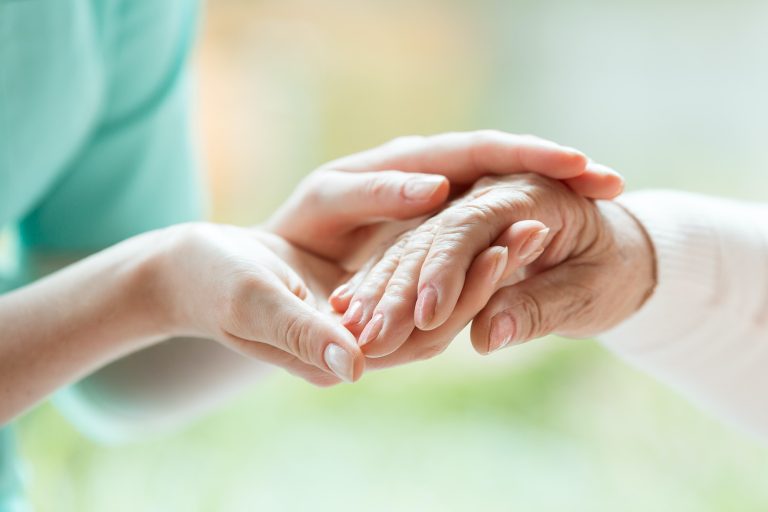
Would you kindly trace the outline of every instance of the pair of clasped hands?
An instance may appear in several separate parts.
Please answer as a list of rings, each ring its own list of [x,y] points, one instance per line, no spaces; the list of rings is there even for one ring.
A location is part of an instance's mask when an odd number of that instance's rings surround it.
[[[638,305],[622,298],[623,277],[632,275],[623,255],[621,226],[635,221],[612,200],[624,188],[621,176],[578,151],[537,137],[488,131],[400,138],[374,149],[332,161],[311,173],[266,224],[256,229],[192,223],[180,242],[186,258],[170,263],[167,272],[181,276],[195,274],[201,292],[168,302],[176,305],[168,325],[168,334],[211,337],[240,353],[271,363],[320,386],[358,380],[365,371],[425,359],[439,354],[470,321],[473,347],[484,354],[553,332],[571,336],[591,335],[614,325]],[[211,269],[200,276],[199,268]]]

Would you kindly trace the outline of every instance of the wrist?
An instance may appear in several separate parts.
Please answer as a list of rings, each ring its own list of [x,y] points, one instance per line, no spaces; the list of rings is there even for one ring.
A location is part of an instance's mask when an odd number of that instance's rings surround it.
[[[598,207],[603,218],[606,229],[610,234],[615,255],[615,273],[611,276],[611,280],[621,287],[624,299],[614,324],[618,324],[642,308],[647,301],[652,296],[657,284],[657,260],[654,246],[648,232],[638,218],[620,203],[613,201],[598,201]]]
[[[123,302],[141,327],[146,336],[166,339],[180,334],[179,317],[173,294],[174,286],[170,281],[170,269],[173,264],[173,250],[179,237],[177,226],[171,227],[145,233],[126,242],[125,252],[119,274],[125,295]]]

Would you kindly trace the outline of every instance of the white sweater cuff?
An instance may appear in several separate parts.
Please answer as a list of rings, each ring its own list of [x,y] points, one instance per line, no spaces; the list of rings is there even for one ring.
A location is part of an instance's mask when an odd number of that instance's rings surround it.
[[[677,192],[643,192],[625,196],[621,201],[646,228],[657,252],[658,274],[657,288],[644,306],[624,323],[601,336],[601,341],[611,350],[629,362],[675,387],[697,403],[768,437],[768,410],[764,397],[768,379],[765,369],[768,365],[768,207]]]
[[[622,196],[617,200],[633,214],[645,228],[653,244],[657,262],[657,285],[651,296],[636,314],[619,326],[601,335],[601,340],[610,347],[620,352],[626,352],[650,350],[656,345],[685,336],[696,328],[697,321],[703,311],[716,300],[720,250],[714,228],[707,213],[711,208],[702,197],[684,193],[661,191],[645,191]]]

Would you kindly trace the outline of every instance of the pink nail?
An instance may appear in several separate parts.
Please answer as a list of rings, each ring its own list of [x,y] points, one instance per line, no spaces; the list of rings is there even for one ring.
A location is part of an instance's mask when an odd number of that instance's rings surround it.
[[[353,358],[348,352],[338,345],[334,343],[329,343],[324,352],[324,359],[329,369],[338,377],[347,382],[352,382],[353,378]]]
[[[419,292],[415,309],[415,324],[421,329],[427,328],[434,318],[437,305],[438,297],[437,291],[434,286],[430,284],[425,287]]]
[[[442,176],[427,176],[412,179],[406,182],[403,186],[402,192],[404,197],[409,200],[416,201],[424,201],[432,197],[445,180]]]
[[[495,315],[491,321],[491,327],[489,343],[489,353],[500,349],[508,345],[512,340],[516,332],[515,322],[511,315],[505,312],[502,312]]]
[[[498,252],[498,254],[495,259],[494,267],[491,278],[493,283],[498,283],[502,278],[508,262],[508,256],[509,252],[507,247],[502,247]]]
[[[334,290],[332,294],[331,293],[331,298],[341,299],[349,293],[349,287],[350,289],[349,283],[345,283]]]
[[[345,325],[350,325],[359,323],[361,319],[362,315],[362,305],[359,300],[355,300],[350,306],[348,310],[345,313],[342,318],[342,323]]]
[[[362,332],[358,341],[358,346],[363,346],[375,340],[379,335],[383,326],[383,314],[377,312],[366,326]]]
[[[525,261],[542,248],[543,245],[551,229],[547,227],[538,231],[529,237],[518,252],[518,259],[521,261]]]

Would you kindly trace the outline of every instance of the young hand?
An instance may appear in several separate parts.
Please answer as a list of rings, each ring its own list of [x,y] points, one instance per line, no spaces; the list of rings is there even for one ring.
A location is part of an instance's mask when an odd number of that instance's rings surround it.
[[[153,308],[159,327],[166,336],[194,336],[214,339],[245,355],[276,364],[318,385],[330,385],[341,380],[356,381],[364,370],[364,358],[352,335],[343,328],[327,304],[328,293],[344,274],[338,267],[297,249],[273,234],[258,230],[222,225],[196,223],[172,227],[157,233],[157,253],[148,278],[153,283]]]

